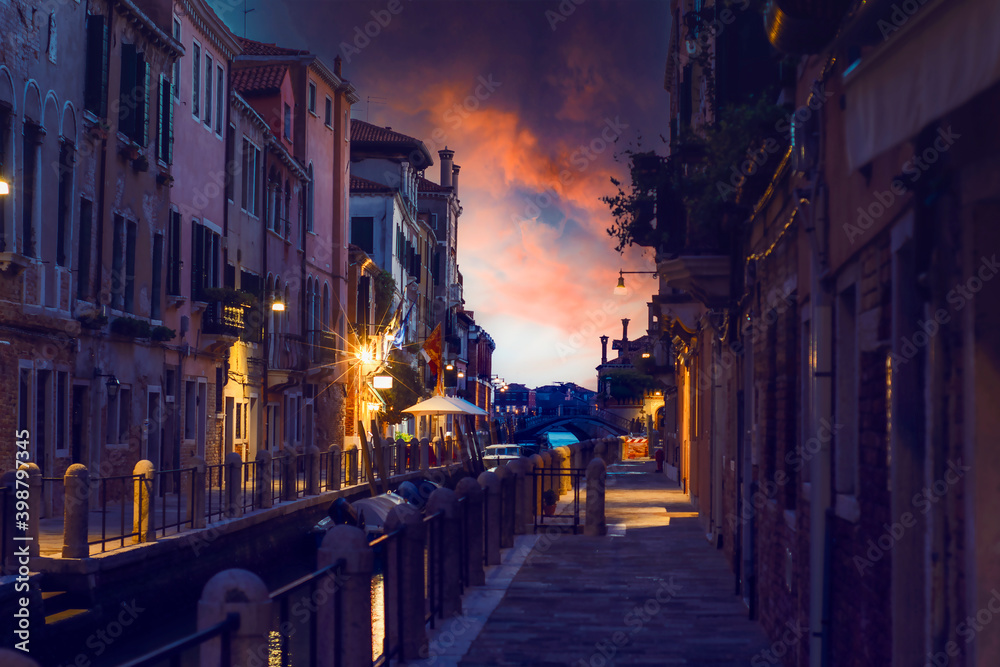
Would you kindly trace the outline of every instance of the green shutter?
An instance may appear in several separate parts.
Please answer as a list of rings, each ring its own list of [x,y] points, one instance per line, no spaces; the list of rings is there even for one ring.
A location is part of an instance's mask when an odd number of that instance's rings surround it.
[[[171,94],[168,95],[167,110],[167,136],[166,147],[167,153],[166,160],[168,164],[172,164],[173,158],[174,128],[174,105],[172,101],[174,81],[168,81],[168,88]]]
[[[140,60],[137,64],[137,71],[141,79],[142,88],[141,93],[142,105],[141,128],[141,133],[139,139],[139,144],[145,147],[148,143],[149,120],[150,114],[150,79],[151,75],[149,63],[144,58],[142,53],[137,56]]]
[[[157,128],[156,132],[157,144],[157,159],[165,161],[166,157],[164,138],[166,100],[168,99],[167,91],[165,85],[165,76],[160,73],[158,91],[159,111],[157,114]]]

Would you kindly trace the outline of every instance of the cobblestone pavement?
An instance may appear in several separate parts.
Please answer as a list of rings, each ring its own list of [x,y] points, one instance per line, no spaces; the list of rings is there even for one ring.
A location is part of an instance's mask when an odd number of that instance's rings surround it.
[[[687,498],[648,461],[631,461],[609,468],[606,508],[609,536],[597,538],[578,535],[542,535],[459,665],[470,667],[501,665],[571,666],[579,667],[700,665],[706,667],[747,665],[769,645],[758,622],[748,620],[745,605],[733,594],[734,580],[721,552],[710,546]],[[764,659],[753,664],[769,664]]]

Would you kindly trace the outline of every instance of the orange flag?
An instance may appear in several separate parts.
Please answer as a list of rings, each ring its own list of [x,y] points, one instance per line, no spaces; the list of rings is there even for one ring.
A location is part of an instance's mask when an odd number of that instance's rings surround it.
[[[436,375],[437,379],[436,393],[443,396],[443,366],[442,361],[443,335],[440,322],[424,343],[422,348],[427,356],[431,372]]]

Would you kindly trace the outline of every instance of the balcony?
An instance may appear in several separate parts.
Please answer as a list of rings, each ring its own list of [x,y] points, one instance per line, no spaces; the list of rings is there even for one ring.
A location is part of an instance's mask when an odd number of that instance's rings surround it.
[[[310,350],[310,361],[315,364],[326,365],[332,365],[336,363],[340,346],[336,334],[332,332],[321,330],[313,330],[308,332],[308,342]]]
[[[308,368],[310,360],[310,346],[304,338],[295,334],[270,334],[268,338],[268,347],[267,360],[269,372],[289,372],[304,371]]]
[[[221,301],[213,301],[208,303],[207,307],[202,317],[202,329],[204,333],[211,335],[232,338],[234,341],[244,335],[246,327],[245,320],[246,306],[228,304]]]

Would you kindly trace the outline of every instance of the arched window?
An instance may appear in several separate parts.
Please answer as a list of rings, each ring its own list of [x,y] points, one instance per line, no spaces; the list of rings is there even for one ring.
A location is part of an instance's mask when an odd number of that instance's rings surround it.
[[[330,290],[329,283],[325,283],[323,288],[322,305],[322,323],[324,327],[328,329],[332,328],[330,305]]]

